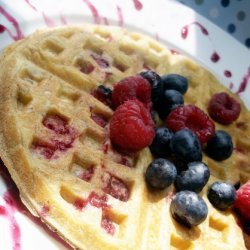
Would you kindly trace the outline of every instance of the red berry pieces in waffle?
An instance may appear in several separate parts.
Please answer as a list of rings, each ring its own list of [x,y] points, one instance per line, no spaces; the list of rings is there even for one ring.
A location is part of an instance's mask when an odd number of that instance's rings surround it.
[[[93,167],[95,166],[92,166],[88,168],[81,170],[83,171],[79,173],[79,178],[80,178],[85,181],[89,182],[91,179],[94,173],[95,168]]]
[[[58,134],[65,134],[69,132],[69,128],[67,124],[68,123],[66,119],[65,118],[55,114],[56,115],[48,115],[44,118],[42,123],[43,123],[44,126]]]
[[[74,142],[78,135],[77,131],[72,127],[68,124],[68,122],[64,117],[54,114],[49,114],[43,119],[42,123],[45,127],[51,131],[49,138],[45,139],[38,139],[34,141],[33,142],[31,147],[32,151],[43,156],[47,159],[51,159],[53,157],[58,157],[57,153],[60,152],[65,151],[73,146],[73,142]]]
[[[125,202],[128,200],[130,192],[126,184],[120,179],[114,176],[107,172],[105,172],[102,177],[103,185],[103,191],[109,194],[115,198]]]
[[[152,143],[155,133],[153,120],[152,119],[150,113],[139,100],[129,100],[123,104],[118,107],[114,113],[110,121],[110,138],[112,143],[124,149],[132,152],[140,150],[148,146]]]
[[[47,159],[51,159],[54,154],[56,150],[56,147],[51,143],[43,141],[32,142],[32,146],[31,148],[34,153],[35,151],[35,153],[43,156]]]
[[[108,61],[101,55],[95,54],[91,54],[91,56],[101,68],[108,68],[110,65]]]
[[[101,116],[103,115],[91,114],[91,118],[100,126],[104,128],[107,124],[109,122],[104,118],[106,117]]]
[[[248,182],[239,188],[237,192],[237,197],[235,202],[235,206],[237,210],[246,220],[250,221],[250,181],[248,181]]]
[[[112,96],[113,103],[115,108],[124,103],[125,101],[130,100],[134,100],[136,99],[142,102],[146,108],[151,109],[152,105],[151,98],[151,86],[149,82],[147,80],[140,76],[132,76],[125,78],[119,82],[114,85],[114,88]]]
[[[116,230],[113,222],[111,222],[113,221],[109,219],[108,216],[103,215],[102,218],[101,222],[101,226],[108,234],[113,235],[114,235]]]
[[[91,192],[86,199],[76,199],[74,203],[75,208],[81,210],[85,208],[88,205],[94,206],[94,207],[103,209],[111,207],[107,204],[108,200],[108,199],[106,195],[100,195],[94,192]]]
[[[94,71],[95,67],[89,62],[85,62],[81,65],[80,66],[80,70],[82,73],[89,74]]]
[[[208,111],[210,116],[216,121],[222,124],[227,125],[235,121],[239,117],[241,109],[240,103],[232,97],[227,94],[228,93],[222,92],[214,95],[213,96],[210,101],[208,107]]]
[[[175,108],[168,116],[166,122],[166,126],[173,131],[176,132],[182,129],[189,129],[193,131],[197,136],[202,144],[207,142],[208,140],[212,138],[215,132],[215,126],[213,122],[208,116],[208,115],[201,110],[201,109],[194,105],[186,105]]]

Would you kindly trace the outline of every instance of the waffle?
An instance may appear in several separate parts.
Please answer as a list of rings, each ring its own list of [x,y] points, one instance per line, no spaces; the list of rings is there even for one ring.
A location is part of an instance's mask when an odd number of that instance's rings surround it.
[[[212,74],[183,55],[176,55],[159,43],[146,36],[119,28],[87,25],[79,27],[68,27],[39,31],[7,48],[3,53],[0,63],[0,131],[0,154],[19,190],[22,201],[33,214],[38,217],[76,249],[110,249],[145,249],[163,250],[218,249],[245,249],[242,231],[238,225],[232,211],[221,212],[212,207],[206,198],[206,187],[202,194],[207,203],[209,212],[206,220],[197,227],[189,229],[173,220],[169,210],[170,202],[174,191],[172,187],[160,192],[153,192],[147,188],[144,178],[145,171],[152,158],[148,147],[133,155],[122,155],[114,150],[108,138],[108,122],[114,112],[91,95],[92,91],[102,84],[112,88],[112,84],[127,76],[134,75],[143,70],[150,68],[161,74],[176,73],[186,76],[189,80],[190,86],[185,96],[185,102],[195,104],[205,111],[212,94],[222,91],[228,92]],[[231,125],[227,126],[216,124],[217,129],[224,129],[231,134],[235,147],[234,154],[227,160],[218,163],[204,155],[203,160],[211,167],[212,176],[209,181],[221,179],[234,184],[239,182],[243,183],[250,178],[249,154],[250,146],[250,114],[240,100],[242,109],[239,119]]]

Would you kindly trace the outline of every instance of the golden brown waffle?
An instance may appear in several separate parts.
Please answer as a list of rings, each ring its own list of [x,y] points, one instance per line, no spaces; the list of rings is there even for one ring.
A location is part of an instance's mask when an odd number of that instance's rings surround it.
[[[132,156],[121,155],[113,149],[108,139],[108,126],[99,126],[96,120],[108,121],[114,112],[89,94],[101,83],[111,87],[113,83],[127,76],[133,75],[147,68],[152,68],[160,74],[179,73],[189,78],[190,86],[185,98],[186,103],[193,103],[206,111],[208,102],[214,93],[227,90],[207,71],[184,56],[172,54],[168,49],[146,36],[114,27],[88,26],[54,29],[37,32],[27,38],[12,45],[5,50],[0,62],[0,112],[1,122],[0,149],[1,157],[10,172],[20,191],[20,195],[24,203],[35,216],[40,216],[43,221],[74,247],[78,249],[88,249],[165,250],[218,249],[237,250],[245,249],[242,231],[237,225],[231,211],[221,212],[212,207],[208,201],[209,213],[207,219],[199,226],[189,229],[172,220],[169,210],[172,192],[172,188],[159,192],[152,192],[146,187],[144,179],[145,170],[153,158],[147,148]],[[220,178],[233,183],[244,182],[250,178],[250,122],[250,115],[242,103],[242,110],[239,120],[227,127],[216,124],[217,128],[222,128],[231,134],[236,149],[230,158],[222,162],[217,162],[204,156],[204,161],[210,166],[213,176],[210,181]],[[57,150],[52,149],[54,144],[58,144]],[[206,191],[202,195],[206,199]]]

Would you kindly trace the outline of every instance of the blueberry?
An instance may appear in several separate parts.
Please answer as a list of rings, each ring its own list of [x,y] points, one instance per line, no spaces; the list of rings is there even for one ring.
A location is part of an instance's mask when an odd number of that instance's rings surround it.
[[[188,164],[188,168],[186,171],[182,171],[177,177],[175,182],[175,186],[177,190],[187,190],[192,191],[197,193],[201,191],[208,181],[208,180],[210,176],[210,172],[208,167],[205,163],[201,162],[192,162]]]
[[[177,90],[178,91],[182,94],[185,94],[188,88],[188,82],[187,78],[178,74],[169,74],[167,75],[163,75],[161,78],[164,90],[171,89]]]
[[[165,159],[161,158],[157,158],[149,165],[146,171],[145,178],[146,176],[146,181],[151,187],[159,189],[163,189],[169,186],[173,183],[175,179],[177,174],[176,169],[173,163]]]
[[[158,103],[159,99],[163,92],[163,86],[161,81],[161,77],[155,72],[151,70],[146,71],[142,72],[141,71],[140,75],[147,80],[150,84],[152,89],[151,93],[151,97],[154,105],[156,105]]]
[[[234,186],[228,183],[222,182],[216,182],[212,184],[208,191],[208,198],[212,205],[217,208],[221,210],[225,210],[229,208],[234,202],[236,199],[236,190]]]
[[[173,132],[170,129],[162,127],[160,127],[156,129],[155,136],[151,145],[150,144],[150,149],[154,156],[159,157],[164,157],[162,158],[169,156],[171,152],[170,147],[170,140],[171,140],[173,136]]]
[[[98,87],[98,91],[100,91],[104,96],[111,97],[112,95],[112,90],[109,88],[103,85],[99,85]]]
[[[159,115],[162,120],[164,120],[173,109],[181,105],[183,105],[184,101],[183,97],[181,93],[175,90],[166,90],[160,98],[159,101],[155,107],[155,108]]]
[[[226,159],[230,157],[233,151],[233,145],[231,137],[227,132],[221,130],[217,130],[219,131],[216,131],[214,136],[207,142],[206,153],[212,158],[218,161],[221,161]]]
[[[180,158],[174,156],[176,155],[171,154],[171,155],[166,158],[168,159],[172,162],[173,162],[176,167],[177,171],[177,174],[180,174],[182,171],[187,170],[187,163],[184,162],[180,160]],[[170,149],[171,151],[171,148]],[[171,152],[172,154],[172,151]]]
[[[173,198],[170,207],[171,213],[174,219],[175,219],[180,223],[189,227],[198,225],[206,219],[208,213],[208,209],[206,204],[204,200],[198,195],[194,192],[190,191],[179,191]]]
[[[170,142],[170,146],[173,156],[182,162],[186,163],[197,161],[201,161],[202,159],[202,152],[201,145],[198,138],[197,137],[191,130],[187,129],[182,129],[175,133]]]

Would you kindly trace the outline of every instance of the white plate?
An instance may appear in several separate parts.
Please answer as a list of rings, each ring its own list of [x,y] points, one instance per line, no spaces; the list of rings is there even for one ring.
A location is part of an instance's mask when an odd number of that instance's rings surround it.
[[[0,51],[14,40],[31,33],[38,28],[72,24],[80,24],[85,22],[109,25],[117,25],[147,34],[174,49],[190,56],[202,64],[216,75],[224,85],[231,88],[233,92],[241,92],[240,95],[248,107],[250,107],[250,52],[238,42],[219,28],[190,9],[174,1],[169,0],[129,0],[125,1],[113,0],[100,1],[94,0],[66,0],[62,1],[52,0],[11,0],[1,0],[0,11]],[[17,197],[8,196],[8,189],[15,190],[10,180],[5,181],[0,174],[0,249],[7,250],[64,250],[69,249],[37,220],[33,219],[19,202]],[[215,51],[220,58],[215,63],[211,58]],[[245,91],[240,91],[245,85]]]

